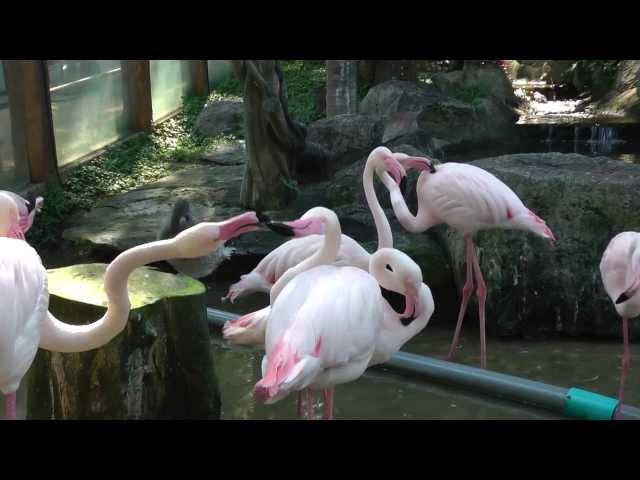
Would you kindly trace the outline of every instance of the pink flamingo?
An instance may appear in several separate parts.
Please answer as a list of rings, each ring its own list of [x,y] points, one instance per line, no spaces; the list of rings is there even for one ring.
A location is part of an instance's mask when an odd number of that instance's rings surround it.
[[[624,385],[630,365],[629,338],[628,320],[640,316],[640,233],[632,232],[624,232],[617,235],[611,240],[602,257],[600,265],[601,278],[606,291],[613,302],[617,312],[622,318],[623,341],[624,345],[621,376],[620,377],[618,410],[623,403],[624,397]]]
[[[128,276],[134,269],[146,264],[172,258],[191,258],[205,255],[222,246],[227,239],[258,228],[259,222],[254,212],[249,212],[219,223],[202,223],[185,230],[172,239],[153,242],[134,247],[120,254],[107,268],[104,287],[108,300],[107,312],[102,318],[88,325],[73,325],[64,323],[54,317],[48,310],[49,297],[46,272],[36,251],[24,241],[4,237],[18,219],[18,207],[10,196],[0,194],[0,274],[1,307],[3,312],[0,323],[0,391],[5,394],[6,414],[8,419],[16,419],[16,401],[15,393],[32,362],[39,347],[52,351],[63,352],[77,352],[95,349],[105,345],[126,327],[130,309],[127,287]]]
[[[480,268],[472,235],[479,231],[496,228],[529,231],[555,243],[555,237],[544,221],[527,208],[516,194],[506,185],[492,174],[473,165],[450,162],[436,166],[429,160],[417,157],[404,158],[400,155],[396,155],[399,161],[407,170],[413,168],[421,171],[416,187],[418,202],[418,210],[415,216],[411,214],[399,188],[387,182],[385,184],[389,191],[393,210],[401,225],[410,232],[423,232],[436,225],[444,223],[460,232],[465,238],[467,250],[467,275],[454,337],[447,358],[452,359],[456,350],[463,320],[469,299],[473,289],[473,274],[475,274],[479,307],[481,351],[481,367],[486,369],[485,304],[487,289]]]
[[[25,236],[27,232],[33,224],[36,213],[42,209],[43,203],[44,201],[42,197],[37,197],[31,210],[29,212],[30,202],[15,193],[8,191],[0,190],[0,194],[7,195],[13,200],[18,210],[18,219],[8,230],[6,236],[23,240],[25,240]]]
[[[252,272],[241,276],[241,280],[230,287],[227,297],[232,301],[248,293],[258,291],[268,292],[276,282],[287,270],[308,258],[322,247],[323,235],[311,235],[303,238],[296,238],[284,243],[267,255]],[[393,248],[393,240],[390,225],[378,200],[374,188],[374,174],[384,183],[399,184],[405,172],[393,153],[386,147],[378,147],[369,154],[363,173],[363,183],[366,199],[373,216],[378,236],[378,248]],[[230,344],[260,345],[264,342],[265,322],[269,315],[270,307],[265,308],[245,315],[238,319],[226,323],[223,329],[223,336]],[[365,271],[369,269],[370,254],[357,242],[345,234],[341,236],[340,247],[334,265],[343,266],[353,266]]]
[[[317,206],[298,220],[281,225],[296,236],[324,233],[324,241],[321,248],[300,264],[287,270],[270,291],[271,311],[267,324],[265,341],[266,353],[262,363],[263,377],[255,386],[255,395],[258,400],[270,404],[280,400],[292,392],[307,389],[307,408],[311,414],[310,389],[323,389],[325,398],[325,419],[333,418],[333,394],[335,386],[359,378],[372,361],[382,361],[383,355],[374,360],[379,337],[385,318],[385,304],[380,287],[402,294],[406,297],[406,307],[402,317],[407,318],[422,314],[425,308],[433,310],[433,304],[423,305],[424,294],[420,269],[410,258],[400,251],[388,248],[380,249],[370,257],[368,273],[356,267],[332,265],[338,255],[341,233],[339,221],[331,210]]]

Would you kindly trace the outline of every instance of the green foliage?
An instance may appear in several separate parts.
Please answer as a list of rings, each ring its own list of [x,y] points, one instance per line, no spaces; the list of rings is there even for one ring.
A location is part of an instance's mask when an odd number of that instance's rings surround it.
[[[180,162],[192,162],[202,158],[203,154],[216,145],[234,140],[233,136],[221,136],[214,139],[197,135],[191,131],[197,117],[204,107],[205,99],[200,97],[185,97],[183,101],[183,108],[178,114],[155,126],[149,134],[141,134],[118,144],[109,147],[100,155],[76,167],[67,174],[62,187],[55,185],[48,185],[43,195],[45,199],[43,209],[28,234],[29,240],[37,247],[43,248],[54,247],[59,240],[62,232],[64,220],[76,211],[90,209],[99,199],[115,194],[128,191],[148,183],[156,181],[170,173],[173,164]]]
[[[580,74],[580,78],[583,80],[586,90],[591,91],[591,94],[600,95],[613,88],[617,73],[620,60],[579,60],[576,64],[576,68]]]
[[[289,112],[292,117],[297,120],[304,123],[310,123],[323,117],[321,114],[316,112],[315,105],[316,92],[326,85],[326,66],[324,60],[288,60],[279,62],[283,71],[287,87]]]
[[[310,123],[319,119],[322,115],[315,110],[315,93],[326,84],[326,69],[324,60],[282,60],[278,63],[282,69],[287,86],[287,97],[290,116],[298,121],[305,123]],[[216,100],[222,100],[237,99],[242,97],[242,91],[240,83],[234,73],[229,75],[217,81],[212,87],[212,98]]]
[[[476,104],[482,99],[486,97],[487,95],[483,88],[475,85],[473,86],[466,87],[461,91],[455,95],[455,98],[469,104]]]

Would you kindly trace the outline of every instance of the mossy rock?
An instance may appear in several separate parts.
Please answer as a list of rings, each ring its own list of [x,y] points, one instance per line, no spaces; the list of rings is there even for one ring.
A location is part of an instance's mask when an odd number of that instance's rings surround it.
[[[203,284],[189,277],[164,273],[144,266],[131,273],[128,286],[132,307],[126,329],[102,348],[86,352],[66,354],[39,350],[29,375],[28,419],[220,419],[220,399],[210,343]],[[103,288],[105,264],[83,264],[48,271],[50,298],[49,311],[59,319],[70,324],[90,324],[105,314],[107,301]]]

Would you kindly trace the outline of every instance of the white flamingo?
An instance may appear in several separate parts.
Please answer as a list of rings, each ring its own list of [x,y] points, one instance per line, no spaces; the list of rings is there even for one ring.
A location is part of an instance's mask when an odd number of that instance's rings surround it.
[[[383,247],[370,257],[368,273],[356,267],[331,265],[335,260],[339,250],[341,235],[339,221],[331,210],[318,207],[309,211],[299,220],[284,224],[297,236],[324,233],[324,241],[321,248],[300,264],[287,270],[270,291],[271,312],[266,323],[265,356],[262,363],[263,377],[255,386],[255,395],[258,400],[269,404],[278,401],[294,391],[298,392],[298,414],[300,410],[301,391],[305,389],[323,389],[325,396],[325,418],[330,419],[333,415],[333,393],[335,385],[357,380],[371,363],[384,361],[389,348],[385,346],[374,359],[389,306],[381,295],[380,286],[406,296],[406,308],[402,318],[421,316],[424,309],[433,311],[433,302],[429,292],[423,289],[421,270],[408,256],[397,250]],[[311,414],[310,390],[308,390],[307,408]]]
[[[255,213],[249,212],[219,223],[202,223],[185,230],[172,239],[153,242],[134,247],[122,253],[107,267],[104,286],[108,301],[107,312],[102,318],[88,325],[73,325],[64,323],[54,317],[48,310],[49,297],[46,272],[36,251],[24,241],[4,237],[10,228],[19,218],[18,208],[11,197],[0,193],[0,290],[1,294],[0,307],[3,313],[0,319],[0,390],[5,395],[6,415],[8,419],[16,419],[16,392],[23,377],[32,363],[38,348],[60,352],[80,352],[102,347],[125,328],[130,310],[130,303],[127,290],[127,280],[133,270],[143,265],[171,258],[191,258],[205,255],[222,246],[225,241],[240,234],[257,229],[259,222]]]
[[[619,407],[623,404],[625,380],[630,366],[629,337],[629,330],[628,323],[630,319],[640,316],[640,233],[634,232],[624,232],[617,235],[611,240],[602,257],[600,265],[601,278],[606,291],[614,304],[616,311],[622,318],[623,344],[623,357],[619,388]]]
[[[411,232],[423,232],[436,225],[444,223],[457,230],[464,236],[467,246],[467,277],[463,290],[463,295],[454,336],[447,359],[453,358],[458,342],[462,323],[473,288],[473,272],[478,285],[477,292],[479,307],[481,350],[481,367],[486,369],[485,304],[487,288],[480,269],[472,236],[480,230],[495,229],[512,229],[528,231],[554,242],[555,237],[544,221],[527,208],[515,193],[495,176],[476,166],[451,162],[435,166],[428,159],[416,157],[404,158],[398,157],[399,162],[408,170],[412,168],[421,170],[416,187],[418,202],[418,211],[414,217],[409,210],[398,186],[386,181],[385,186],[389,189],[392,207],[398,220],[405,229]]]
[[[311,235],[301,238],[297,238],[286,242],[268,254],[253,271],[241,277],[240,281],[230,287],[228,297],[232,301],[248,293],[258,291],[268,292],[276,282],[287,270],[303,261],[321,248],[324,238],[320,235]],[[392,232],[387,218],[377,198],[374,187],[374,174],[385,184],[399,184],[405,173],[404,169],[397,160],[398,155],[406,159],[411,158],[404,154],[393,154],[387,147],[378,147],[369,154],[363,173],[363,183],[366,200],[373,216],[378,238],[378,248],[393,248]],[[223,338],[231,344],[254,345],[263,345],[266,328],[266,320],[269,316],[270,306],[257,311],[249,313],[235,320],[227,322],[223,328]],[[354,266],[366,272],[369,268],[370,254],[357,242],[343,233],[341,237],[340,247],[334,265],[341,266]]]

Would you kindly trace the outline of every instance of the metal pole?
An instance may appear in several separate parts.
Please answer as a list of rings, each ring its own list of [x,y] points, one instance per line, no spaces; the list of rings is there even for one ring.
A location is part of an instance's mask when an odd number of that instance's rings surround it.
[[[587,419],[611,419],[618,402],[613,398],[576,388],[564,388],[509,375],[400,351],[395,354],[385,365],[403,372],[408,372],[428,380],[473,390],[483,394],[541,408],[571,417]],[[207,308],[207,315],[209,322],[221,328],[227,321],[237,319],[239,315],[217,309]],[[629,405],[622,405],[618,418],[626,420],[640,420],[640,409]]]

